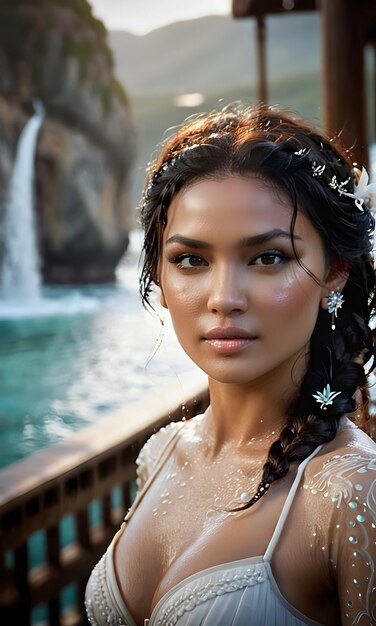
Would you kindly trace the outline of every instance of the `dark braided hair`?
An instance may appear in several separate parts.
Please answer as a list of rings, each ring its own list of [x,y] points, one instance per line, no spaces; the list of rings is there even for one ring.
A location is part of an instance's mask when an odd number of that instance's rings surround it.
[[[205,178],[212,178],[224,173],[246,176],[252,175],[270,182],[289,196],[293,208],[290,230],[292,237],[298,210],[303,211],[321,235],[328,260],[347,270],[348,277],[343,293],[345,303],[336,321],[336,330],[331,330],[330,314],[320,309],[311,340],[308,366],[297,396],[289,408],[287,420],[278,438],[270,447],[258,488],[252,499],[237,510],[242,510],[251,506],[267,491],[272,482],[286,475],[292,462],[300,462],[312,453],[317,446],[334,439],[341,416],[358,410],[359,425],[372,436],[371,421],[367,411],[368,398],[367,381],[364,366],[367,362],[369,375],[375,366],[375,333],[369,324],[375,309],[375,273],[371,254],[374,220],[366,202],[361,209],[333,183],[333,176],[349,193],[354,191],[354,171],[350,153],[341,151],[340,147],[301,120],[273,107],[259,105],[255,107],[232,106],[187,122],[174,136],[167,140],[160,155],[151,166],[141,205],[141,222],[145,230],[144,259],[140,287],[143,304],[151,306],[150,293],[157,280],[157,268],[169,205],[179,190]],[[340,393],[333,404],[320,409],[312,394],[329,384]],[[291,237],[296,259],[314,280],[318,280],[298,257]]]

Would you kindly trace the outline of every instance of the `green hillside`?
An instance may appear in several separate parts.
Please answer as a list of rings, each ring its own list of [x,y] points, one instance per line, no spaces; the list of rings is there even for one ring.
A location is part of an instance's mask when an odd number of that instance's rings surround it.
[[[228,16],[209,16],[170,24],[142,36],[119,31],[109,32],[109,42],[114,54],[117,76],[131,95],[148,95],[162,93],[212,92],[221,86],[226,90],[255,84],[257,73],[257,57],[255,19],[236,20]],[[316,12],[266,18],[267,52],[267,71],[269,79],[276,80],[308,72],[318,71],[320,66],[320,15]]]
[[[134,171],[133,182],[133,201],[135,206],[138,204],[145,177],[145,169],[157,146],[174,128],[182,123],[186,117],[202,112],[220,108],[226,104],[235,101],[240,101],[246,104],[257,103],[257,94],[255,88],[249,89],[240,86],[238,89],[217,90],[206,94],[204,103],[198,107],[176,107],[173,102],[173,94],[165,94],[133,97],[132,102],[139,134],[139,141],[138,156]],[[278,81],[272,81],[269,91],[270,102],[278,103],[297,112],[317,125],[321,124],[321,91],[319,74],[314,72],[296,76]]]

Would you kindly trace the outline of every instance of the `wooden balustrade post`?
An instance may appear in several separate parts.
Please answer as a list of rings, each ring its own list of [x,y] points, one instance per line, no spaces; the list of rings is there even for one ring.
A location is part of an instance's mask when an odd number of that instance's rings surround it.
[[[88,510],[86,507],[76,513],[76,520],[77,540],[78,544],[85,550],[89,550],[91,546],[90,530]]]
[[[28,582],[28,571],[29,563],[27,542],[25,542],[14,551],[14,568],[15,580],[19,595],[18,605],[16,611],[17,616],[14,622],[14,624],[25,626],[31,626],[31,605],[30,590]]]
[[[102,500],[102,504],[103,524],[107,527],[113,527],[112,514],[111,493],[108,493],[103,496]]]

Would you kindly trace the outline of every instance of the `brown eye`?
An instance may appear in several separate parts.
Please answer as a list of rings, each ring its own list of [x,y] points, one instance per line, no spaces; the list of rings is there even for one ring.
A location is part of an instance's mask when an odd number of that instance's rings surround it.
[[[186,269],[191,268],[195,268],[204,266],[208,266],[208,263],[201,257],[194,255],[188,254],[184,254],[186,255],[181,255],[172,260],[172,263],[176,264],[178,267]]]
[[[282,253],[278,252],[267,252],[269,253],[264,253],[258,257],[253,261],[253,264],[258,265],[267,266],[271,266],[280,265],[286,258]]]

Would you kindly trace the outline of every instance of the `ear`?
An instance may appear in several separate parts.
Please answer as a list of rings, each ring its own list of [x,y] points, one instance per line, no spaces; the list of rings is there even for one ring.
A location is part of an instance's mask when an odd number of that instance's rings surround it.
[[[329,292],[333,291],[337,292],[341,292],[345,286],[350,272],[350,265],[348,262],[337,259],[332,260],[325,280],[323,284],[322,291],[321,307],[326,310],[328,309],[328,301],[327,299]]]
[[[160,291],[160,303],[162,307],[168,309],[168,306],[163,292],[161,288]]]
[[[162,307],[168,309],[168,307],[160,281],[160,274],[161,272],[160,263],[158,260],[157,273],[157,274],[154,280],[155,284],[159,287],[160,292],[159,301]]]

